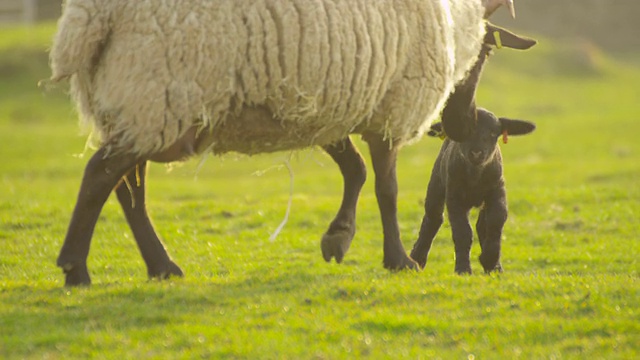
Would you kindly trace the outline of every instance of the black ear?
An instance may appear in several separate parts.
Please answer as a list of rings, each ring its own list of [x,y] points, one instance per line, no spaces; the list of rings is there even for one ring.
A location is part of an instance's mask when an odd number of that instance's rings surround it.
[[[499,27],[488,22],[486,24],[486,33],[484,39],[484,43],[486,44],[495,46],[499,48],[503,46],[514,49],[523,50],[528,49],[537,44],[536,40],[520,36],[500,27]]]
[[[517,120],[505,118],[499,118],[501,125],[503,133],[505,132],[509,135],[524,135],[530,133],[535,130],[536,127],[534,123],[526,121],[521,120]]]
[[[446,137],[443,126],[441,122],[437,122],[437,123],[432,124],[428,132],[426,133],[430,136],[443,138]]]

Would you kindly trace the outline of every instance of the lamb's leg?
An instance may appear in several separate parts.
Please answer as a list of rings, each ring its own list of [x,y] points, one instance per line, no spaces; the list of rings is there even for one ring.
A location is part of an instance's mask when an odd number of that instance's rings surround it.
[[[396,160],[398,148],[377,134],[369,134],[363,138],[366,140],[369,146],[375,175],[375,190],[382,222],[384,237],[384,267],[392,270],[408,268],[418,270],[419,268],[417,263],[407,256],[406,252],[400,239],[400,234],[397,219],[397,195]]]
[[[366,179],[366,169],[364,161],[362,157],[348,137],[339,142],[331,145],[323,146],[324,149],[338,165],[343,176],[344,186],[342,202],[337,214],[329,226],[329,228],[322,238],[321,243],[322,253],[325,261],[329,262],[333,256],[339,264],[348,250],[355,233],[356,206],[361,189]]]
[[[483,206],[479,212],[478,217],[476,224],[476,231],[480,245],[481,249],[485,248],[484,247],[484,244],[486,240],[487,235],[486,210]]]
[[[455,272],[459,274],[471,274],[470,255],[473,234],[471,226],[468,219],[469,209],[461,207],[455,204],[457,201],[448,201],[447,204],[448,217],[450,222],[455,250]]]
[[[487,200],[479,216],[478,223],[476,227],[481,245],[482,251],[479,259],[486,273],[494,271],[501,272],[503,270],[500,262],[502,230],[507,219],[508,213],[506,202],[506,194],[504,188],[495,191]],[[479,224],[482,218],[484,225]]]
[[[92,156],[86,167],[75,207],[65,239],[56,264],[61,267],[66,275],[65,286],[89,285],[91,282],[86,263],[90,247],[91,238],[98,218],[103,206],[111,192],[123,176],[135,166],[137,160],[134,155],[126,154],[105,157],[106,152],[105,148],[101,148]]]
[[[146,264],[149,278],[156,278],[165,279],[173,275],[179,276],[183,276],[183,272],[169,257],[161,241],[156,233],[146,210],[146,180],[147,160],[139,163],[136,167],[125,176],[116,189],[116,193],[120,204],[134,236],[142,256]]]
[[[425,267],[430,249],[435,236],[443,222],[443,215],[445,200],[445,190],[438,176],[432,176],[428,186],[425,202],[425,214],[422,221],[418,239],[414,245],[410,257],[419,264],[421,268]]]

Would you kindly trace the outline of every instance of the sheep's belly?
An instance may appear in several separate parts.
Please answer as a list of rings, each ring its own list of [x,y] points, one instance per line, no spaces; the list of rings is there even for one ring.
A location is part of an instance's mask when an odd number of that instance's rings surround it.
[[[328,123],[324,121],[284,121],[274,116],[270,111],[263,107],[246,107],[238,116],[231,116],[224,121],[212,127],[206,127],[200,130],[196,138],[195,150],[199,153],[210,151],[216,153],[237,152],[247,154],[254,154],[299,149],[317,145],[326,145],[337,141],[347,136],[354,126],[343,122],[335,123]]]

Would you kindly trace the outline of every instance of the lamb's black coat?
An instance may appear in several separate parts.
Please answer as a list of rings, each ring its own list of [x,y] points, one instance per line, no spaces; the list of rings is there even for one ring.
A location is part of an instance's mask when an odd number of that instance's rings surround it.
[[[433,168],[425,202],[425,212],[419,236],[410,255],[422,267],[426,266],[427,257],[434,238],[442,223],[445,203],[452,230],[456,256],[455,272],[460,273],[471,273],[470,255],[473,233],[468,217],[471,207],[481,207],[476,225],[476,230],[482,251],[480,260],[485,272],[502,271],[500,260],[502,230],[508,215],[507,203],[501,153],[497,143],[500,136],[528,134],[535,129],[535,125],[526,121],[498,118],[487,110],[478,109],[477,124],[469,140],[457,142],[447,138],[444,142]],[[433,125],[431,135],[436,135],[442,132],[441,122]]]

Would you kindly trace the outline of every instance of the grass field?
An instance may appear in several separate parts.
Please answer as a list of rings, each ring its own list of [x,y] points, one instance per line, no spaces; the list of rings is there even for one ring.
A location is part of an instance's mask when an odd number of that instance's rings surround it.
[[[453,275],[453,247],[448,224],[439,231],[425,271],[391,273],[383,270],[381,228],[370,175],[359,204],[358,233],[343,264],[323,262],[318,242],[339,205],[342,184],[338,169],[320,150],[250,157],[233,155],[195,160],[168,168],[155,164],[150,170],[149,209],[171,255],[186,273],[185,278],[161,282],[147,281],[145,267],[114,198],[108,201],[98,224],[88,261],[94,286],[87,289],[67,289],[55,261],[64,236],[88,153],[64,88],[38,89],[37,82],[48,77],[46,51],[54,26],[44,25],[32,29],[0,27],[0,358],[54,359],[71,358],[302,358],[583,359],[631,359],[640,357],[640,237],[640,101],[640,68],[599,53],[596,49],[547,40],[527,53],[499,50],[486,68],[478,102],[500,115],[536,121],[537,131],[503,146],[510,210],[503,241],[503,275],[484,276],[474,260],[474,276]],[[409,250],[416,238],[422,214],[421,202],[440,141],[427,138],[402,150],[399,161],[399,218],[405,246]],[[283,218],[289,197],[290,177],[282,162],[289,158],[295,175],[291,217],[276,240],[268,240]],[[475,244],[472,255],[475,260],[480,251]]]

